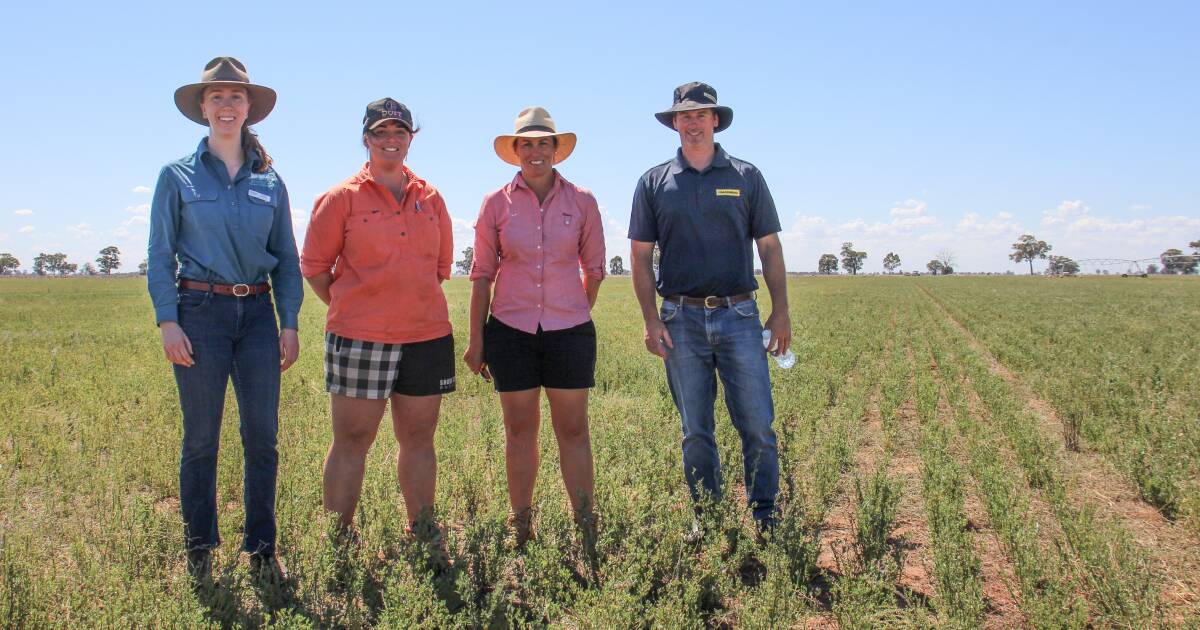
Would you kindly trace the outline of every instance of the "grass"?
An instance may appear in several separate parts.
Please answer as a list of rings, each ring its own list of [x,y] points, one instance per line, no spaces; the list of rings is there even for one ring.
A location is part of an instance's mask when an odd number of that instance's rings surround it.
[[[322,391],[322,305],[310,298],[301,314],[302,355],[282,382],[278,513],[281,547],[296,589],[282,606],[252,587],[245,558],[238,553],[242,461],[230,391],[217,476],[223,547],[216,553],[214,592],[193,594],[184,569],[177,495],[178,398],[155,331],[143,279],[5,279],[0,282],[0,352],[8,368],[0,376],[0,627],[671,627],[787,627],[832,620],[846,627],[975,627],[989,614],[977,541],[964,516],[965,493],[977,491],[1016,576],[1015,592],[1022,618],[1035,627],[1142,626],[1160,624],[1162,577],[1147,569],[1142,551],[1072,487],[1060,468],[1062,435],[1046,433],[1024,409],[1020,393],[990,371],[920,287],[932,294],[1004,364],[1071,422],[1081,450],[1108,458],[1160,509],[1187,525],[1198,515],[1197,373],[1184,358],[1200,344],[1196,286],[1187,279],[1050,281],[1001,278],[793,278],[788,281],[798,365],[788,372],[772,368],[781,464],[781,526],[760,546],[740,498],[741,450],[723,405],[718,404],[718,441],[730,498],[707,513],[709,537],[697,548],[682,540],[692,516],[679,459],[679,428],[660,362],[643,350],[640,320],[627,277],[606,281],[594,315],[602,342],[590,409],[600,527],[598,572],[590,571],[562,492],[552,430],[544,422],[538,491],[539,539],[520,554],[506,542],[503,431],[498,401],[488,385],[459,367],[459,390],[445,398],[437,435],[439,466],[437,518],[446,527],[452,570],[435,573],[403,532],[404,516],[394,476],[395,444],[384,431],[369,457],[360,514],[361,545],[341,553],[329,544],[332,521],[321,509],[320,466],[329,443],[328,396]],[[929,578],[918,604],[900,588],[897,506],[911,491],[929,534]],[[840,496],[849,500],[855,524],[846,569],[835,574],[819,560],[825,521]],[[867,471],[856,470],[865,418],[876,412],[881,420],[882,457]],[[464,347],[469,285],[458,278],[445,283],[459,351]],[[921,463],[916,484],[909,489],[890,469],[890,461],[907,453]],[[1046,528],[1026,515],[1043,505]]]

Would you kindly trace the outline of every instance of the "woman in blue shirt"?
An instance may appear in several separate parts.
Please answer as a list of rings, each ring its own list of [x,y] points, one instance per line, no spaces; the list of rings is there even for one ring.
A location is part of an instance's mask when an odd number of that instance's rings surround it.
[[[226,387],[232,378],[238,405],[245,464],[244,481],[245,521],[243,547],[250,555],[252,572],[258,579],[280,583],[285,576],[276,556],[275,500],[280,373],[292,365],[299,354],[297,319],[303,293],[286,187],[271,167],[271,159],[248,126],[263,120],[275,105],[276,95],[272,89],[250,83],[244,66],[233,57],[219,57],[207,63],[200,82],[180,87],[175,93],[176,106],[188,119],[210,128],[195,152],[166,165],[160,172],[152,204],[148,260],[148,284],[166,357],[173,365],[183,416],[183,436],[180,469],[180,496],[189,571],[197,585],[211,579],[211,550],[219,544],[216,508],[216,464]]]

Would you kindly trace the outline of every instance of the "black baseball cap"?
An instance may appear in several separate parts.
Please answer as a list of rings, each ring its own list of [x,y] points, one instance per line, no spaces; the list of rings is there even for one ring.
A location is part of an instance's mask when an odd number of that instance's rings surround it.
[[[364,133],[373,129],[388,120],[395,120],[412,132],[414,128],[412,115],[409,109],[402,103],[391,98],[382,98],[367,105],[366,111],[363,121]]]

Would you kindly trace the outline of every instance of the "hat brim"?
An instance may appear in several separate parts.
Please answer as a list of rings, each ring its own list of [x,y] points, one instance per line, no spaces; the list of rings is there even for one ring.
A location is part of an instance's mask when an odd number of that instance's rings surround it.
[[[712,109],[716,111],[719,122],[713,133],[720,132],[726,129],[731,125],[733,118],[733,111],[730,107],[713,105],[692,103],[680,103],[665,111],[661,112],[655,114],[655,118],[666,127],[675,130],[673,120],[676,113],[686,111],[691,111],[703,109]]]
[[[509,164],[520,167],[520,160],[513,145],[515,139],[524,138],[558,137],[558,143],[555,155],[555,164],[561,164],[570,156],[576,145],[577,139],[575,133],[565,132],[556,133],[540,131],[529,131],[519,134],[513,134],[497,136],[494,141],[494,149],[499,158]]]
[[[274,90],[268,87],[249,83],[234,81],[211,81],[185,85],[176,90],[174,96],[175,103],[180,112],[190,120],[204,126],[209,126],[208,121],[204,118],[200,105],[200,98],[205,88],[212,86],[224,86],[241,87],[246,89],[251,101],[251,107],[246,121],[246,125],[254,125],[267,117],[276,105],[277,95]]]

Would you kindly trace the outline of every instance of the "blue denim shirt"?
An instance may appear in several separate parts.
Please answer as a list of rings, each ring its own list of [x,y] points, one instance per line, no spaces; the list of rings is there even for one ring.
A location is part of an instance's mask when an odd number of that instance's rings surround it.
[[[231,183],[225,164],[210,152],[206,136],[194,153],[166,165],[160,172],[152,202],[148,254],[148,288],[155,311],[156,322],[177,321],[177,277],[223,284],[256,284],[271,281],[281,328],[297,329],[298,313],[304,296],[286,186],[272,168],[261,174],[251,171],[261,160],[257,153],[249,155]]]

